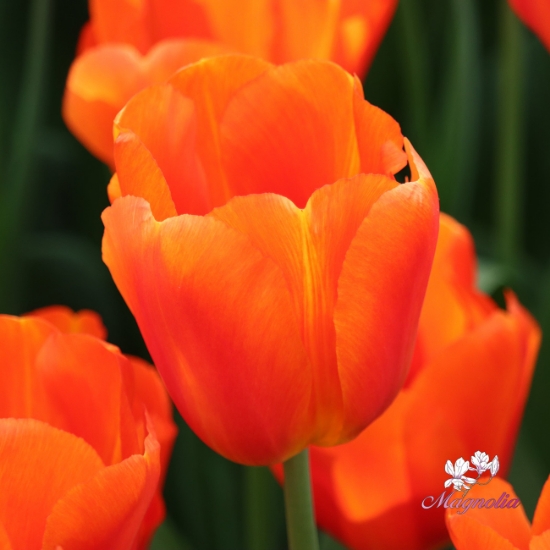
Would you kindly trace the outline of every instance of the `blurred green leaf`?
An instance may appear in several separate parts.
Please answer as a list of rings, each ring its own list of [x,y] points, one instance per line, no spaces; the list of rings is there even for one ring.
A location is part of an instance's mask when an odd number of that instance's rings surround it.
[[[183,538],[174,527],[168,518],[159,528],[156,533],[150,547],[150,550],[194,550],[192,546],[187,542]]]
[[[29,176],[31,170],[34,140],[39,126],[47,73],[47,65],[52,27],[51,20],[53,0],[32,0],[29,13],[27,39],[24,63],[23,81],[21,86],[7,162],[2,178],[0,190],[0,262],[3,267],[0,271],[0,311],[16,313],[17,309],[17,290],[18,246],[24,220],[28,214],[26,202],[30,194],[29,184],[31,180]]]
[[[453,0],[449,4],[452,12],[450,34],[452,40],[448,57],[445,63],[444,81],[439,102],[432,106],[429,147],[424,156],[437,183],[440,197],[442,210],[451,214],[465,222],[472,216],[473,185],[477,168],[480,138],[479,125],[481,110],[481,53],[478,4],[473,0]]]
[[[346,548],[326,533],[320,531],[319,538],[320,550],[346,550]]]
[[[245,536],[246,550],[277,550],[284,545],[281,535],[285,530],[283,491],[267,467],[248,467],[245,471],[245,497],[244,502]]]

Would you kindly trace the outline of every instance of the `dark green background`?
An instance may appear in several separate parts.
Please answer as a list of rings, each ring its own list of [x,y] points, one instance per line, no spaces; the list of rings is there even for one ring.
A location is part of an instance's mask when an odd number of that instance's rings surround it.
[[[550,137],[550,53],[510,13],[504,0],[403,0],[366,81],[366,98],[394,116],[429,166],[438,184],[443,210],[454,215],[474,232],[480,259],[480,285],[502,303],[502,287],[511,285],[546,330],[550,330]],[[105,193],[110,173],[75,140],[65,127],[60,114],[62,92],[80,28],[87,18],[86,0],[0,0],[0,311],[19,314],[45,305],[60,304],[99,311],[108,327],[110,339],[126,352],[148,357],[139,332],[101,260],[100,243],[103,228],[98,214],[109,204]],[[166,487],[169,520],[155,540],[155,549],[190,548],[197,550],[284,549],[284,522],[281,491],[265,469],[246,469],[226,461],[209,450],[180,422],[180,431]],[[546,435],[550,412],[550,346],[544,342],[510,478],[530,515],[550,469],[550,438]],[[333,541],[323,537],[323,548],[338,548]]]

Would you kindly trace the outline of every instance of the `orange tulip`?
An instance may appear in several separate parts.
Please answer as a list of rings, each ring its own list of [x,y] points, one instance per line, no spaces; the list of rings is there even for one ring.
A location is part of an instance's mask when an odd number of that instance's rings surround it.
[[[170,393],[189,426],[209,445],[227,458],[246,464],[268,464],[291,457],[309,444],[334,445],[352,439],[387,407],[399,389],[408,370],[417,323],[435,247],[438,223],[438,201],[434,183],[419,156],[407,145],[412,182],[400,186],[393,176],[407,161],[399,128],[393,119],[364,100],[360,82],[332,63],[307,61],[275,67],[252,57],[230,56],[209,59],[180,71],[167,85],[148,89],[134,98],[117,118],[115,155],[117,171],[111,185],[111,197],[125,195],[104,212],[103,257],[133,314]]]
[[[135,550],[146,548],[153,533],[164,517],[161,484],[175,435],[168,398],[155,371],[140,361],[125,357],[113,346],[89,334],[105,333],[99,317],[91,312],[73,313],[65,308],[45,308],[22,318],[0,315],[0,362],[3,382],[0,388],[0,547],[12,550],[73,548],[78,549],[106,548]]]
[[[317,520],[320,526],[353,550],[376,548],[380,550],[422,550],[444,544],[449,537],[444,526],[444,508],[422,509],[421,502],[428,496],[439,496],[444,488],[446,460],[469,455],[480,449],[501,459],[501,472],[508,468],[529,388],[541,334],[535,322],[519,304],[512,293],[507,294],[508,311],[502,311],[487,297],[475,289],[475,254],[471,237],[465,228],[448,216],[442,215],[436,254],[421,315],[413,363],[404,387],[387,411],[351,443],[330,449],[311,447],[310,454]]]
[[[82,32],[78,56],[69,73],[63,107],[64,119],[71,130],[94,155],[112,166],[112,122],[116,114],[136,92],[150,85],[162,83],[179,68],[202,58],[234,50],[279,63],[305,58],[332,59],[351,72],[365,73],[391,20],[398,0],[265,0],[261,1],[177,0],[90,0],[90,21]]]
[[[524,23],[528,27],[536,34],[550,52],[550,3],[546,0],[508,0],[511,6],[518,16]]]
[[[545,483],[536,508],[532,526],[530,525],[523,508],[511,485],[502,479],[495,478],[486,486],[475,485],[465,497],[477,500],[475,508],[472,502],[468,503],[469,510],[448,508],[446,515],[446,521],[449,533],[456,550],[547,550],[550,546],[550,479]],[[494,498],[499,507],[492,506],[487,509],[484,504]],[[498,500],[503,495],[503,499]]]

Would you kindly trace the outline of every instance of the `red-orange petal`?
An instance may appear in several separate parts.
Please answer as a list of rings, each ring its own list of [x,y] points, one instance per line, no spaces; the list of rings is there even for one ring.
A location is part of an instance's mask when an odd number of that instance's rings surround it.
[[[223,163],[228,183],[234,195],[269,192],[286,196],[302,209],[314,190],[341,179],[354,176],[360,172],[360,161],[353,114],[353,78],[335,64],[310,61],[301,61],[270,69],[234,95],[221,122],[220,129]]]
[[[449,216],[441,213],[439,236],[435,256],[421,315],[413,365],[426,365],[440,353],[444,353],[447,347],[480,325],[493,312],[497,310],[496,304],[487,296],[477,290],[475,281],[476,263],[474,244],[471,235],[465,227]],[[410,374],[408,384],[417,374],[416,369]]]
[[[416,180],[387,192],[374,204],[369,215],[360,227],[347,253],[338,284],[338,300],[335,308],[336,348],[342,389],[348,439],[354,437],[389,405],[401,387],[408,370],[415,340],[418,322],[436,245],[439,220],[439,205],[435,185],[424,163],[407,141],[412,177]]]
[[[61,428],[82,438],[95,449],[106,465],[116,463],[141,449],[135,420],[131,413],[124,381],[125,371],[132,368],[125,357],[100,341],[88,336],[57,333],[51,336],[42,348],[37,360],[36,371],[37,382],[44,388],[57,419],[56,424]]]
[[[152,356],[177,407],[196,433],[221,454],[238,462],[253,464],[266,464],[287,458],[304,447],[309,436],[309,403],[311,383],[311,371],[292,312],[292,304],[283,275],[277,266],[251,245],[248,239],[217,220],[185,215],[159,223],[155,221],[146,201],[132,197],[126,197],[118,200],[102,214],[106,229],[103,244],[103,255],[117,285],[137,320]],[[136,268],[147,264],[148,270]]]
[[[517,14],[522,20],[539,38],[550,52],[550,4],[545,0],[509,0],[510,4]]]
[[[213,211],[211,215],[248,237],[255,248],[273,260],[283,273],[291,294],[302,340],[312,366],[314,395],[311,405],[316,424],[312,441],[339,442],[341,438],[344,406],[342,399],[336,353],[336,336],[334,328],[334,307],[337,300],[338,280],[349,248],[359,227],[373,206],[384,193],[396,187],[398,183],[386,177],[362,174],[354,178],[323,187],[312,195],[305,209],[301,211],[288,199],[279,195],[265,194],[234,198],[225,206]]]
[[[72,131],[92,153],[113,167],[113,133],[112,126],[116,115],[135,94],[147,86],[163,83],[180,68],[204,58],[228,52],[228,48],[217,43],[195,40],[173,39],[158,43],[144,56],[127,44],[109,44],[96,47],[79,56],[73,64],[68,77],[63,105],[63,113],[66,123]]]
[[[0,386],[0,418],[12,417],[19,418],[49,415],[43,396],[41,387],[36,377],[35,364],[36,358],[40,350],[46,341],[56,330],[52,325],[41,319],[33,318],[18,318],[0,314],[0,363],[2,367],[2,382]]]
[[[343,0],[341,4],[341,11],[337,29],[332,59],[351,73],[356,73],[362,76],[366,73],[392,19],[399,0],[371,0],[367,2],[360,0]]]
[[[261,58],[270,58],[270,45],[276,32],[281,32],[274,25],[272,14],[274,8],[272,0],[239,0],[238,4],[224,0],[200,0],[210,24],[213,34],[217,39],[238,51]]]
[[[279,0],[276,12],[277,18],[277,26],[280,31],[274,35],[274,56],[278,63],[293,61],[300,59],[331,59],[340,15],[341,2],[333,2],[322,0],[303,0],[299,2],[291,0]]]
[[[403,148],[404,140],[398,123],[384,111],[365,100],[362,86],[360,81],[356,76],[354,82],[353,99],[354,121],[360,160],[360,171],[367,173],[378,173],[392,176],[402,169],[407,163],[407,156]]]
[[[201,213],[206,214],[214,207],[224,205],[236,193],[230,187],[222,166],[220,138],[220,123],[230,101],[239,90],[268,70],[272,65],[260,59],[246,56],[231,55],[205,60],[187,67],[171,78],[170,83],[185,96],[193,100],[197,119],[197,148],[209,187],[210,206]],[[189,213],[184,209],[178,209],[178,213]],[[187,187],[185,181],[178,184]]]
[[[10,541],[6,530],[3,526],[1,520],[0,521],[0,550],[13,550],[13,548]]]
[[[532,537],[529,547],[529,550],[550,550],[550,531],[547,531],[540,535]]]
[[[550,530],[550,479],[545,483],[538,501],[533,520],[532,529],[532,534],[535,536],[541,535],[546,531]]]
[[[90,19],[93,26],[95,38],[100,43],[125,43],[133,46],[144,54],[153,44],[153,39],[148,21],[150,17],[150,1],[135,2],[124,0],[89,0]]]
[[[35,548],[42,548],[42,540],[47,520],[56,502],[75,486],[89,479],[103,468],[103,463],[95,451],[80,438],[33,419],[0,419],[0,485],[3,489],[0,493],[0,523],[4,528],[13,548],[19,550]]]
[[[447,524],[451,538],[457,550],[528,550],[530,535],[530,526],[522,506],[515,508],[482,508],[472,506],[465,513],[462,509],[448,508],[446,518]],[[497,501],[502,495],[508,495],[508,502],[518,498],[510,484],[499,478],[495,478],[485,486],[474,485],[465,498],[491,500]],[[453,498],[461,498],[460,493]]]
[[[127,357],[132,365],[134,380],[134,390],[137,398],[145,407],[150,418],[161,447],[161,462],[163,473],[166,473],[174,441],[177,434],[177,428],[172,418],[173,412],[172,403],[155,368],[137,357]]]
[[[133,47],[123,44],[105,45],[89,50],[77,58],[71,67],[67,81],[62,110],[65,122],[73,134],[98,158],[113,167],[113,122],[117,113],[134,94],[150,84],[148,76],[144,73],[139,53]]]
[[[115,146],[115,161],[119,183],[122,195],[141,196],[150,202],[156,219],[160,221],[179,212],[202,213],[210,208],[205,176],[196,151],[196,138],[197,124],[194,103],[170,85],[161,85],[148,88],[136,96],[118,115],[115,122],[116,141]]]
[[[75,333],[86,334],[97,337],[102,340],[106,340],[107,332],[101,318],[96,312],[89,310],[82,310],[75,312],[65,306],[49,306],[31,312],[26,316],[38,317],[47,321],[63,333]]]
[[[76,486],[58,501],[48,519],[43,541],[43,550],[56,550],[60,548],[77,548],[81,550],[96,550],[100,548],[108,548],[112,550],[126,550],[132,547],[140,528],[144,516],[157,490],[160,472],[159,444],[151,432],[145,440],[145,451],[143,455],[134,455],[117,464],[102,469],[91,478]]]

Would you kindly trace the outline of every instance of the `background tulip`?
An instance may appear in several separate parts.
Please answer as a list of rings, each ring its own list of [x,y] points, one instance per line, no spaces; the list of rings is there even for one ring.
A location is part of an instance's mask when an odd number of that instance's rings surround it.
[[[422,509],[420,502],[429,495],[437,497],[444,489],[446,461],[458,457],[468,457],[481,448],[491,456],[499,455],[502,473],[508,470],[532,375],[540,339],[539,327],[511,293],[507,293],[507,311],[500,310],[494,302],[475,288],[475,257],[472,239],[467,230],[447,215],[441,215],[440,231],[434,262],[422,311],[412,367],[404,388],[386,412],[352,442],[329,450],[313,446],[310,451],[316,510],[319,525],[354,550],[373,548],[421,550],[443,544],[448,537],[445,527],[443,508]]]
[[[532,525],[530,525],[524,510],[523,506],[503,507],[505,500],[507,505],[518,498],[512,486],[502,479],[496,478],[485,486],[474,486],[466,497],[474,499],[482,499],[486,502],[491,499],[497,500],[502,494],[506,495],[501,501],[498,508],[472,507],[466,512],[458,513],[463,510],[448,509],[446,515],[446,521],[449,533],[456,550],[484,550],[490,548],[496,550],[544,550],[550,546],[550,481],[546,482],[541,493],[535,513]]]
[[[180,412],[195,432],[219,453],[243,464],[267,464],[293,456],[310,443],[333,445],[353,438],[390,403],[406,375],[437,234],[437,195],[430,174],[410,146],[409,161],[413,182],[400,186],[391,175],[403,166],[402,137],[396,122],[363,100],[359,82],[332,63],[300,62],[276,68],[254,59],[236,56],[210,59],[183,70],[166,86],[149,89],[136,96],[116,120],[116,175],[110,194],[139,195],[120,198],[102,215],[106,229],[102,253],[116,283],[137,320],[150,351]],[[204,214],[234,195],[240,195],[204,217],[185,213]]]
[[[56,307],[38,311],[24,318],[0,316],[0,356],[3,383],[0,392],[0,439],[2,470],[0,502],[0,522],[14,550],[32,548],[42,541],[45,548],[95,548],[107,545],[117,549],[144,549],[164,516],[161,488],[176,431],[171,416],[171,407],[160,380],[153,369],[142,361],[126,358],[116,347],[86,333],[105,332],[100,320],[93,312],[72,313],[69,309]],[[38,475],[42,479],[39,490],[34,484]],[[95,508],[92,522],[88,514]],[[24,484],[31,493],[20,490]]]
[[[336,0],[310,0],[303,2],[280,0],[240,2],[236,1],[148,0],[137,4],[128,0],[90,0],[90,20],[82,32],[78,55],[68,76],[63,109],[65,121],[71,130],[94,155],[112,165],[112,142],[111,125],[116,114],[135,93],[149,85],[163,83],[176,70],[199,59],[229,51],[239,51],[279,63],[305,58],[332,59],[350,71],[364,74],[391,20],[398,0]]]

